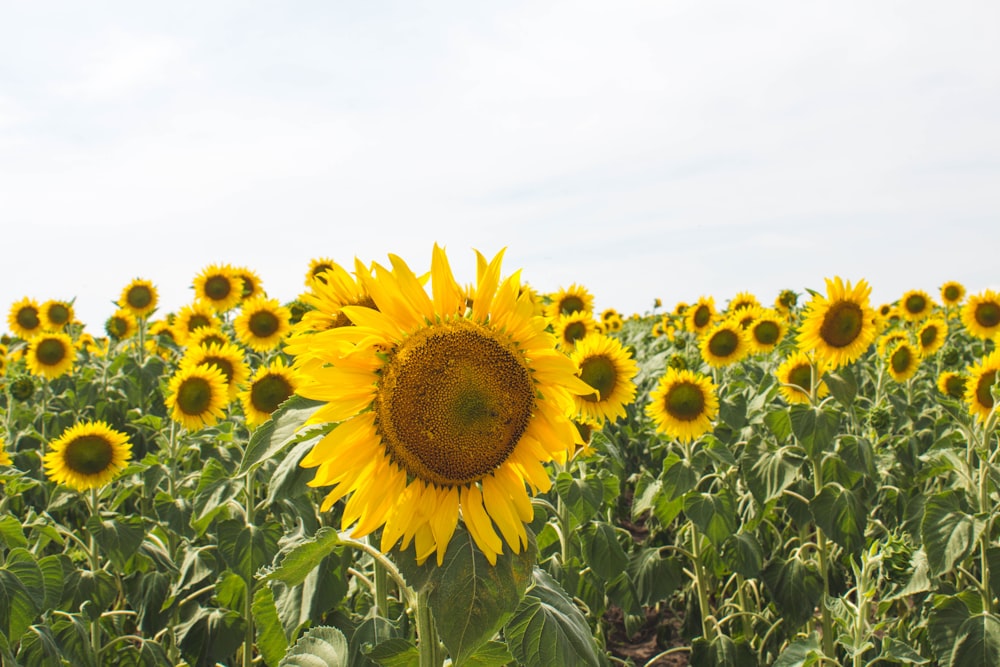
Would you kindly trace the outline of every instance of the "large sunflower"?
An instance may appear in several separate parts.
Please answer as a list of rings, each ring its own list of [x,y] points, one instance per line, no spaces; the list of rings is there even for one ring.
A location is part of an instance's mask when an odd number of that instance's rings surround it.
[[[81,492],[106,485],[121,472],[131,457],[131,445],[127,435],[111,428],[104,421],[87,421],[67,428],[58,439],[52,442],[50,451],[42,458],[47,477],[55,482],[64,484]]]
[[[166,407],[170,410],[172,419],[191,431],[215,424],[217,420],[224,417],[224,409],[228,402],[226,378],[218,367],[206,363],[195,366],[189,365],[181,367],[169,380],[165,402]]]
[[[904,382],[912,377],[919,366],[921,356],[919,349],[906,340],[902,340],[891,347],[886,357],[887,369],[891,377],[897,382]]]
[[[204,268],[195,278],[193,284],[197,300],[208,305],[217,312],[223,313],[235,307],[242,300],[243,290],[242,280],[233,268],[229,265],[212,264]]]
[[[247,426],[257,426],[267,421],[278,406],[293,394],[300,383],[297,371],[287,366],[279,356],[269,365],[258,368],[251,379],[248,388],[238,395],[244,410]]]
[[[878,331],[875,322],[876,314],[870,305],[869,299],[871,288],[863,278],[852,288],[850,281],[845,284],[839,276],[826,280],[827,296],[815,295],[806,307],[797,341],[800,348],[806,351],[814,350],[818,358],[825,360],[834,368],[853,362],[869,349]]]
[[[359,274],[378,309],[346,305],[342,310],[355,325],[302,336],[300,342],[325,360],[326,366],[312,364],[303,369],[304,383],[297,393],[324,402],[309,423],[340,422],[302,461],[304,467],[318,467],[312,486],[333,486],[321,506],[324,511],[347,495],[341,525],[361,537],[382,526],[381,547],[385,551],[400,541],[404,550],[413,541],[420,562],[436,551],[440,565],[461,513],[473,539],[492,564],[506,543],[517,553],[528,544],[525,524],[534,518],[526,484],[535,492],[548,490],[551,482],[543,462],[565,461],[581,438],[569,418],[575,394],[589,394],[594,390],[577,377],[574,363],[555,348],[556,338],[545,331],[546,319],[535,315],[530,295],[520,290],[519,273],[500,278],[502,252],[484,264],[472,293],[471,308],[451,271],[444,250],[435,245],[431,266],[431,295],[403,260],[391,255],[392,270],[374,264],[374,276]]]
[[[984,292],[970,296],[962,308],[961,313],[962,322],[971,335],[983,339],[989,339],[1000,333],[1000,297],[992,290],[985,290]]]
[[[719,404],[715,385],[709,377],[686,370],[668,368],[656,388],[650,395],[650,402],[646,407],[646,413],[656,423],[657,430],[685,442],[690,442],[713,429],[712,423],[718,414]]]
[[[25,357],[27,367],[30,373],[52,379],[69,372],[72,368],[75,360],[76,350],[69,335],[61,332],[46,332],[32,338],[28,343]]]
[[[593,295],[583,286],[576,284],[572,284],[567,288],[561,289],[553,295],[547,309],[547,314],[552,318],[580,312],[593,313]]]
[[[1000,366],[1000,350],[996,350],[975,364],[968,369],[968,378],[965,389],[965,399],[969,406],[970,412],[982,421],[986,421],[994,407],[994,401],[991,391],[992,386],[996,383]]]
[[[749,353],[750,347],[747,334],[737,321],[731,319],[727,319],[715,325],[702,336],[699,343],[699,347],[703,360],[713,367],[723,367],[739,361]]]
[[[822,378],[827,369],[823,362],[813,363],[808,354],[801,351],[795,351],[779,365],[774,374],[779,382],[779,392],[788,404],[805,404],[810,403],[813,383],[816,385],[816,399],[822,399],[830,392]]]
[[[8,324],[12,332],[23,339],[29,339],[43,331],[43,321],[39,304],[28,296],[11,305],[8,317]]]
[[[58,300],[49,300],[42,304],[40,308],[40,313],[43,329],[50,331],[57,331],[61,330],[68,324],[73,321],[74,316],[73,305],[69,302]]]
[[[901,297],[898,308],[901,315],[906,319],[910,321],[919,321],[929,316],[935,304],[927,293],[921,290],[910,290]]]
[[[954,281],[948,281],[941,286],[940,293],[943,303],[947,306],[955,306],[960,304],[965,295],[966,291],[965,287],[961,283]]]
[[[948,332],[948,325],[945,319],[938,317],[933,317],[926,320],[917,333],[917,340],[922,356],[929,356],[935,353],[944,345]]]
[[[158,291],[151,281],[143,279],[135,278],[123,289],[118,301],[119,307],[127,310],[136,318],[149,316],[155,309],[158,302]]]
[[[625,406],[635,398],[636,388],[633,380],[638,371],[638,366],[629,352],[625,350],[617,339],[602,334],[593,334],[578,342],[570,356],[579,368],[581,379],[595,389],[593,393],[575,396],[576,410],[587,421],[603,424],[605,420],[612,420],[625,416]]]
[[[276,348],[291,328],[290,322],[291,314],[288,309],[280,305],[277,300],[259,296],[248,300],[244,302],[240,313],[233,321],[234,330],[238,339],[245,345],[251,349],[259,352],[265,352]]]
[[[250,371],[245,359],[244,352],[239,346],[231,343],[211,343],[207,345],[200,345],[187,348],[181,362],[181,367],[207,364],[218,368],[225,378],[227,386],[227,395],[229,400],[234,400],[249,378]]]

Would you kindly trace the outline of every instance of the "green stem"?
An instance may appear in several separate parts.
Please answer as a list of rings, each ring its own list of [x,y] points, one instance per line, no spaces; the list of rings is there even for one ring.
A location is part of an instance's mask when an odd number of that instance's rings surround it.
[[[93,531],[88,531],[88,554],[91,570],[95,575],[100,568],[100,560],[95,536]],[[101,651],[100,624],[100,617],[92,620],[90,626],[90,639],[92,651],[96,661],[99,658]],[[90,504],[91,514],[99,523],[100,519],[98,491],[96,487],[90,488]]]
[[[737,590],[741,612],[747,615],[742,615],[741,621],[743,626],[744,637],[749,640],[753,637],[752,626],[750,615],[751,613],[748,607],[748,603],[745,590],[746,583],[743,575],[737,574]]]
[[[714,633],[710,633],[709,617],[711,616],[706,586],[707,578],[701,560],[701,548],[700,543],[702,537],[694,525],[690,524],[692,543],[691,551],[695,573],[695,582],[699,603],[702,631],[702,636],[708,640],[714,639]]]
[[[819,557],[819,564],[823,585],[823,595],[820,606],[821,614],[823,650],[828,657],[834,657],[834,649],[833,622],[826,602],[830,596],[830,586],[828,568],[828,545],[826,537],[822,529],[816,525],[817,550]],[[823,483],[821,463],[818,456],[812,459],[813,468],[814,486],[815,495],[819,495],[822,490]]]
[[[991,516],[992,512],[989,493],[990,457],[979,456],[979,508],[982,513],[987,516],[987,524],[980,536],[981,582],[981,594],[984,612],[993,613],[993,598],[990,586],[990,571],[987,553],[989,548],[992,524]],[[989,432],[983,431],[984,444],[983,450],[987,450],[990,441]]]
[[[437,656],[437,642],[429,600],[429,594],[422,591],[417,593],[415,614],[416,620],[416,632],[418,640],[419,662],[419,667],[440,667],[441,663]]]
[[[245,599],[246,630],[244,639],[243,660],[243,667],[252,667],[253,662],[254,628],[254,621],[252,609],[252,604],[254,589],[254,581],[252,557],[252,549],[247,553],[250,560],[250,566],[247,572]],[[246,502],[245,506],[246,522],[249,527],[253,528],[254,498],[254,475],[255,469],[251,468],[247,473],[245,484]]]

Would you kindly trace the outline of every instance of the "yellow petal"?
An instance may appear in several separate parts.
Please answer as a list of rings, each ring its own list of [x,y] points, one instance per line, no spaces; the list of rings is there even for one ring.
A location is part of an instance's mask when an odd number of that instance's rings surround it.
[[[466,525],[474,540],[491,564],[495,564],[497,554],[502,552],[502,542],[493,528],[492,523],[484,507],[481,493],[475,485],[461,486],[461,496],[462,514]]]
[[[488,475],[481,480],[484,504],[487,512],[499,529],[504,539],[515,553],[519,553],[522,545],[527,545],[527,537],[524,525],[514,514],[510,501],[502,486],[496,481],[492,475]]]

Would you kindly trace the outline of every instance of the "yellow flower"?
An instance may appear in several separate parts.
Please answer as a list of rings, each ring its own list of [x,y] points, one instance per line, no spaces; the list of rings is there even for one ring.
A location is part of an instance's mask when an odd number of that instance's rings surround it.
[[[921,358],[919,350],[907,340],[902,340],[893,345],[886,356],[887,368],[890,375],[896,382],[904,382],[912,377],[916,372]]]
[[[205,326],[196,329],[188,335],[185,347],[189,349],[197,347],[207,347],[214,344],[220,346],[234,343],[225,331],[218,327],[212,326]]]
[[[306,287],[313,287],[318,283],[322,283],[326,282],[326,278],[323,274],[337,265],[332,259],[324,258],[313,258],[310,263],[305,280]]]
[[[33,298],[25,297],[11,306],[8,316],[8,324],[12,332],[23,339],[29,339],[43,331],[43,323],[40,306]]]
[[[215,311],[220,313],[225,312],[238,305],[242,298],[243,290],[242,280],[233,268],[229,265],[212,264],[204,268],[194,279],[194,287],[197,300],[209,306]]]
[[[321,505],[324,512],[346,496],[341,525],[360,537],[382,527],[381,548],[387,550],[400,541],[404,550],[413,542],[419,562],[436,552],[440,564],[461,515],[479,549],[492,564],[507,544],[516,553],[527,546],[526,524],[534,515],[526,485],[534,492],[550,489],[551,481],[542,463],[566,460],[581,440],[569,417],[575,395],[594,390],[576,376],[576,365],[556,348],[556,338],[545,331],[546,319],[535,316],[530,294],[520,291],[519,274],[500,278],[502,252],[489,261],[478,255],[478,282],[473,288],[470,308],[451,271],[444,251],[435,245],[431,266],[431,294],[402,259],[390,255],[392,270],[375,263],[373,276],[358,274],[378,309],[346,305],[342,310],[355,325],[301,336],[298,342],[327,363],[307,365],[298,394],[324,402],[309,423],[340,422],[307,455],[301,465],[318,468],[312,485],[333,487]]]
[[[933,317],[926,320],[917,333],[917,342],[920,348],[921,355],[926,357],[935,353],[944,345],[948,332],[948,326],[947,321],[939,317]]]
[[[181,368],[206,364],[216,367],[221,371],[226,380],[228,401],[235,399],[249,377],[250,371],[246,363],[243,350],[236,345],[231,343],[218,344],[212,343],[206,346],[202,345],[187,348],[181,362]]]
[[[6,450],[6,446],[2,438],[0,438],[0,466],[10,466],[14,464],[10,456]]]
[[[700,334],[706,331],[711,325],[716,314],[714,303],[714,298],[701,296],[695,304],[687,309],[684,314],[685,320],[688,330]]]
[[[580,311],[556,317],[552,323],[553,329],[559,344],[563,349],[572,350],[578,341],[597,331],[597,325],[589,312]]]
[[[558,317],[582,312],[589,314],[593,312],[593,296],[584,286],[573,284],[567,288],[561,289],[552,297],[547,309],[547,314],[554,319]]]
[[[970,412],[981,421],[986,421],[994,407],[994,401],[991,392],[991,387],[995,384],[1000,366],[1000,349],[995,351],[972,366],[968,370],[968,379],[965,390],[965,399],[969,406]]]
[[[750,352],[750,344],[746,333],[736,321],[727,319],[715,325],[701,337],[699,347],[702,357],[706,363],[713,367],[723,367],[738,362]]]
[[[784,316],[773,310],[762,310],[752,322],[747,330],[750,344],[753,351],[759,353],[767,353],[773,351],[784,338],[787,331],[787,325]]]
[[[181,308],[175,318],[172,326],[176,342],[181,345],[187,345],[189,336],[196,330],[202,327],[220,328],[221,322],[209,305],[201,302],[196,302]]]
[[[127,339],[135,335],[138,330],[138,325],[135,316],[130,310],[122,308],[118,310],[109,317],[105,324],[105,330],[111,339],[118,341]]]
[[[259,352],[265,352],[276,348],[291,329],[290,320],[292,315],[288,309],[280,305],[276,299],[269,299],[265,297],[255,297],[244,302],[240,314],[234,319],[233,324],[237,338],[245,345],[251,349]]]
[[[965,395],[966,387],[968,379],[960,373],[952,371],[944,371],[938,376],[937,386],[940,392],[945,395],[955,399],[962,399]]]
[[[727,313],[731,315],[735,315],[737,311],[750,308],[755,308],[761,306],[756,296],[749,292],[741,291],[729,302],[727,309]]]
[[[1000,297],[993,290],[985,290],[984,292],[970,296],[962,308],[961,313],[961,319],[966,328],[971,335],[983,339],[989,339],[1000,333]]]
[[[776,370],[775,374],[779,382],[779,392],[788,404],[806,404],[810,402],[811,388],[814,382],[816,383],[816,398],[821,399],[829,393],[829,389],[822,379],[827,370],[827,366],[822,362],[813,362],[805,352],[797,350],[782,362]]]
[[[828,361],[833,369],[851,363],[868,350],[877,334],[875,321],[876,315],[869,304],[870,287],[863,278],[853,289],[850,282],[844,283],[839,276],[827,281],[827,296],[815,295],[806,306],[800,331],[797,338],[798,346],[805,351],[814,351],[818,358]]]
[[[49,300],[42,304],[40,308],[40,313],[43,329],[50,331],[57,331],[61,330],[69,323],[73,321],[74,315],[72,304],[61,300]]]
[[[69,335],[61,332],[46,332],[32,338],[28,343],[26,354],[26,364],[30,373],[52,379],[69,372],[72,368],[75,360],[76,350]]]
[[[233,267],[233,272],[242,282],[241,300],[245,301],[256,297],[265,295],[259,275],[254,271],[245,267]]]
[[[191,431],[195,431],[205,426],[211,426],[224,416],[224,409],[227,404],[227,387],[226,378],[218,367],[206,363],[198,366],[182,366],[171,378],[168,384],[165,405],[171,412],[172,419]]]
[[[599,334],[592,334],[578,342],[570,356],[579,369],[581,379],[595,389],[593,393],[575,396],[576,413],[583,416],[584,420],[599,424],[625,416],[625,406],[633,401],[636,393],[636,387],[633,380],[638,371],[638,366],[629,352],[625,350],[617,339]]]
[[[131,456],[131,445],[127,435],[111,428],[104,421],[88,421],[67,428],[58,439],[52,442],[50,451],[43,457],[46,476],[54,482],[64,484],[82,492],[92,488],[98,488],[112,481],[125,467]]]
[[[239,394],[248,426],[258,426],[267,421],[278,406],[294,394],[300,383],[297,371],[287,366],[280,357],[270,364],[257,369],[250,381],[248,388]]]
[[[646,413],[655,423],[658,431],[685,442],[689,442],[712,430],[712,423],[718,413],[719,405],[715,385],[709,377],[686,370],[668,369],[650,396],[650,402],[646,407]]]
[[[941,285],[940,292],[943,303],[947,306],[955,306],[960,304],[965,295],[966,291],[965,287],[961,283],[954,281],[949,281]]]
[[[136,318],[145,317],[154,311],[158,302],[158,291],[151,281],[143,279],[135,278],[123,289],[118,301],[119,307],[128,311]]]
[[[906,319],[910,321],[919,321],[927,317],[931,312],[935,304],[927,293],[921,290],[910,290],[904,294],[900,300],[898,309],[901,315]]]

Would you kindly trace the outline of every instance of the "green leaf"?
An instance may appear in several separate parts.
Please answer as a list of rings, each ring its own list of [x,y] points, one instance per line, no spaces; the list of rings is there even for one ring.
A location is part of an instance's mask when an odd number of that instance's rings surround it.
[[[143,518],[139,516],[125,517],[118,517],[110,519],[99,519],[96,515],[92,515],[86,522],[87,529],[94,537],[103,555],[110,558],[119,570],[124,570],[127,562],[134,554],[141,544],[145,536],[145,531]]]
[[[813,563],[804,561],[796,556],[786,561],[780,558],[776,558],[766,565],[761,575],[778,609],[789,624],[792,630],[797,629],[812,617],[813,611],[821,601],[823,590],[823,582],[819,570]]]
[[[717,548],[737,530],[737,521],[735,505],[732,493],[726,487],[715,493],[691,493],[684,497],[684,511],[686,515],[695,525],[713,544]]]
[[[20,521],[11,514],[0,517],[0,546],[5,546],[10,549],[20,547],[27,548],[28,542],[24,535],[23,529]]]
[[[966,511],[965,494],[959,489],[952,489],[932,495],[926,503],[920,529],[922,539],[932,574],[938,576],[950,572],[957,563],[965,558],[971,551],[984,527],[984,522],[972,516]]]
[[[505,644],[497,641],[490,641],[481,646],[478,650],[457,667],[503,667],[513,662],[513,657]]]
[[[859,554],[866,544],[864,536],[869,510],[860,491],[849,490],[836,483],[830,483],[823,486],[820,492],[810,502],[810,510],[817,524],[829,538],[842,547],[849,554]]]
[[[849,408],[853,402],[857,394],[858,388],[856,379],[850,367],[844,367],[835,372],[827,373],[823,379],[830,391],[831,395],[845,408]]]
[[[298,443],[282,457],[268,481],[267,503],[274,504],[280,499],[291,499],[307,493],[309,489],[308,482],[315,477],[316,470],[312,468],[303,468],[299,464],[312,449],[322,436],[318,435]]]
[[[752,579],[758,576],[763,567],[763,550],[757,538],[753,533],[739,532],[728,539],[724,542],[721,555],[723,560],[730,569],[747,579]]]
[[[254,593],[251,607],[253,615],[257,647],[269,667],[276,667],[288,649],[288,642],[277,614],[273,592],[269,586],[261,585]]]
[[[885,636],[882,640],[879,659],[890,662],[921,665],[930,663],[930,659],[923,657],[912,647],[906,643],[889,636]]]
[[[980,613],[969,617],[963,623],[958,632],[951,658],[951,664],[956,667],[993,667],[1000,664],[1000,618],[988,613]]]
[[[675,500],[695,488],[699,477],[689,461],[678,456],[675,452],[671,452],[663,462],[663,472],[660,478],[662,482],[662,489],[667,500]]]
[[[626,568],[628,564],[628,557],[618,541],[616,532],[614,527],[604,522],[591,522],[582,532],[584,550],[588,564],[599,577],[605,581],[610,581],[620,575]]]
[[[281,556],[278,566],[264,578],[265,581],[274,580],[279,580],[289,586],[294,586],[302,583],[310,572],[341,543],[336,531],[328,527],[322,527],[311,537],[297,544]]]
[[[364,654],[370,659],[383,667],[410,667],[419,664],[419,651],[417,646],[411,642],[401,638],[392,638],[377,644]]]
[[[350,656],[346,639],[341,631],[336,628],[324,626],[318,626],[311,629],[301,637],[289,650],[283,660],[279,663],[279,667],[342,667],[348,664]]]
[[[237,474],[242,475],[278,453],[285,447],[304,435],[298,432],[299,428],[325,403],[293,395],[274,411],[270,419],[254,431],[247,446]]]
[[[0,632],[9,637],[17,638],[21,636],[38,614],[39,610],[30,591],[21,581],[15,573],[4,567],[0,569]]]
[[[230,567],[244,579],[248,584],[252,582],[254,574],[262,565],[270,565],[277,551],[277,544],[282,534],[282,527],[275,522],[269,522],[263,526],[246,525],[242,520],[233,519],[219,522],[218,529],[219,548]]]
[[[819,643],[819,638],[814,632],[806,637],[796,639],[790,643],[774,662],[772,667],[810,667],[818,664],[823,655]]]
[[[217,609],[200,609],[188,620],[179,624],[176,629],[180,648],[187,661],[201,665],[209,665],[228,660],[230,656],[243,641],[245,630],[245,623],[242,617],[233,610]]]
[[[204,534],[213,520],[244,487],[242,480],[233,478],[218,459],[210,457],[200,475],[198,485],[193,498],[194,517],[192,521],[192,525],[200,536]]]
[[[934,654],[938,659],[941,667],[950,667],[954,648],[960,631],[964,624],[973,614],[981,612],[979,597],[970,591],[965,591],[955,595],[936,595],[931,598],[931,608],[927,620],[927,634]]]
[[[604,494],[603,482],[595,476],[589,476],[583,479],[578,479],[568,472],[562,472],[556,477],[555,484],[556,492],[567,507],[574,520],[573,526],[581,525],[592,518],[602,506]]]
[[[791,436],[793,432],[789,412],[783,409],[768,412],[764,418],[764,422],[772,433],[779,444],[786,442]]]
[[[695,667],[755,667],[757,663],[756,655],[745,641],[736,642],[728,636],[721,634],[710,640],[700,637],[692,641],[692,651],[690,657],[690,666]]]
[[[760,448],[755,450],[748,448],[740,463],[744,478],[750,491],[761,506],[778,497],[797,480],[801,478],[801,468],[805,460],[798,449],[786,446],[773,451]]]
[[[644,548],[633,554],[629,564],[629,576],[635,584],[637,595],[641,604],[648,606],[653,606],[657,603],[670,597],[686,580],[683,570],[683,565],[678,559],[670,558],[664,558],[658,548]]]
[[[601,662],[597,645],[592,635],[587,620],[556,582],[543,571],[538,568],[534,569],[534,584],[526,593],[514,615],[503,630],[511,653],[518,664],[527,667],[550,667],[556,665],[586,665],[590,667],[599,667]]]
[[[812,458],[828,451],[839,428],[840,415],[829,406],[818,408],[798,404],[791,407],[790,416],[792,429],[801,446],[805,449],[808,457]]]

